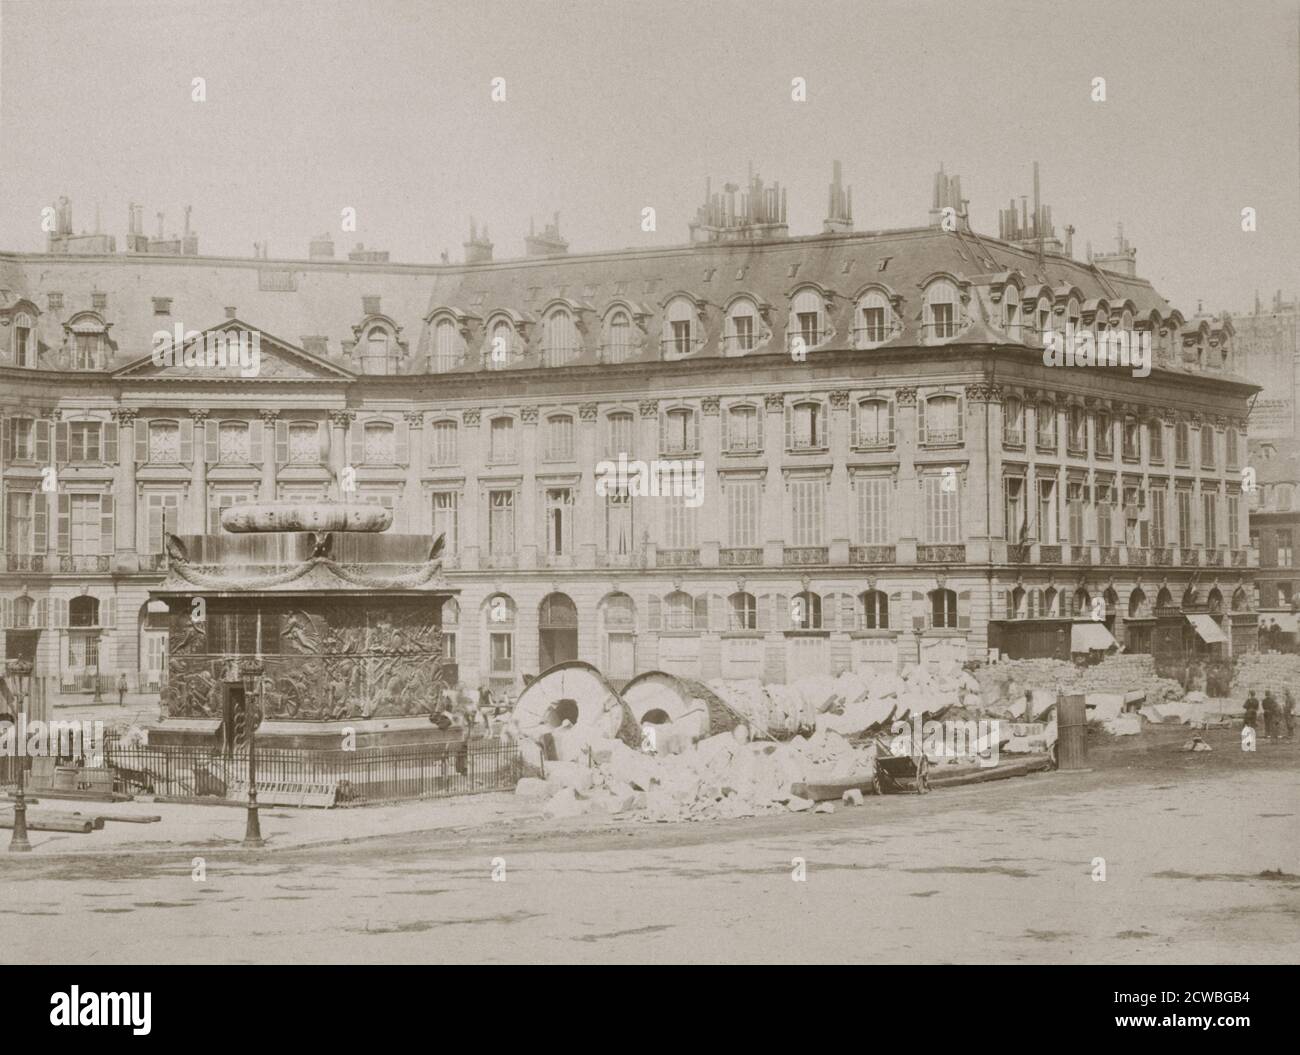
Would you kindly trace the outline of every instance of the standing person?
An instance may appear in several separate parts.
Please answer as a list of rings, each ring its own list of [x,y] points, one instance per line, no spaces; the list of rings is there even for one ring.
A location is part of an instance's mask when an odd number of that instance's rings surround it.
[[[480,688],[478,699],[478,709],[485,723],[490,726],[491,720],[495,712],[493,697],[491,692],[487,685],[483,684]]]
[[[1284,691],[1284,703],[1282,709],[1282,714],[1285,727],[1285,738],[1287,742],[1293,741],[1295,733],[1295,700],[1291,689],[1287,687]]]
[[[1259,702],[1256,698],[1254,690],[1250,690],[1244,705],[1244,709],[1245,715],[1243,725],[1252,729],[1256,729],[1259,706]]]
[[[1272,741],[1276,742],[1278,738],[1281,709],[1271,690],[1265,690],[1262,706],[1264,717],[1264,735]]]
[[[128,684],[125,672],[120,672],[117,681],[117,691],[119,698],[119,706],[125,708],[125,699],[128,689]]]

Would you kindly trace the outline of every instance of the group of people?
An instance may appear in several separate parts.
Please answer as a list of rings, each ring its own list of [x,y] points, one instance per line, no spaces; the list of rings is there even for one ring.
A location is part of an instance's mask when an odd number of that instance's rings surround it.
[[[1277,700],[1271,689],[1265,691],[1262,702],[1256,698],[1255,690],[1250,690],[1246,699],[1244,725],[1256,731],[1258,718],[1262,710],[1264,724],[1263,737],[1275,742],[1284,735],[1285,740],[1289,742],[1295,738],[1295,701],[1291,689],[1287,688],[1284,692],[1282,704]]]
[[[476,735],[476,730],[481,728],[486,736],[490,732],[492,720],[504,709],[508,709],[508,704],[500,704],[490,689],[485,685],[480,688],[476,701],[462,692],[453,693],[446,685],[439,689],[429,719],[441,729],[463,728],[467,739]]]
[[[1266,624],[1262,622],[1259,631],[1259,642],[1260,650],[1264,652],[1287,652],[1295,650],[1292,635],[1287,634],[1278,624],[1276,620],[1270,619]]]

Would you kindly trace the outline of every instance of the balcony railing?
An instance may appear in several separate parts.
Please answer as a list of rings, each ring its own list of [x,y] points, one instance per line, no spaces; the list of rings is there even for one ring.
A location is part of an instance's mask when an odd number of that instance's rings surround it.
[[[1182,566],[1200,566],[1200,555],[1198,550],[1194,548],[1184,547],[1180,549],[1180,555],[1179,559]]]
[[[1244,550],[1237,550],[1232,552],[1232,567],[1247,567],[1247,552]]]
[[[660,340],[662,356],[666,359],[673,357],[687,357],[699,351],[705,343],[703,338],[693,337],[665,337]]]
[[[1146,566],[1149,562],[1149,552],[1147,548],[1129,546],[1127,552],[1127,563],[1131,566]]]
[[[791,565],[823,565],[829,563],[829,548],[822,546],[804,546],[802,547],[785,547],[783,553],[785,563]]]
[[[1091,545],[1072,545],[1070,548],[1070,560],[1072,564],[1087,565],[1091,564]]]
[[[700,552],[698,548],[684,548],[682,549],[658,549],[656,555],[656,562],[658,567],[698,567],[700,563]]]
[[[1224,566],[1224,551],[1219,549],[1212,549],[1207,551],[1206,556],[1206,562],[1207,566],[1216,567],[1220,567]]]
[[[1151,554],[1152,556],[1152,563],[1157,566],[1172,566],[1173,549],[1167,547],[1152,548]]]
[[[45,556],[33,554],[7,554],[7,570],[11,572],[43,572],[45,568]]]
[[[1045,544],[1040,546],[1040,563],[1045,564],[1058,564],[1062,563],[1062,546],[1053,544]]]
[[[59,572],[108,572],[110,568],[110,557],[106,555],[74,555],[60,554],[59,559]]]
[[[1004,429],[1002,437],[1004,446],[1019,448],[1023,448],[1024,444],[1024,434],[1022,430],[1016,429]]]
[[[920,545],[917,549],[917,558],[919,563],[964,563],[966,559],[966,548],[964,544],[954,545]]]
[[[722,350],[724,355],[739,356],[756,349],[759,344],[757,334],[733,334],[722,337]]]
[[[805,350],[814,348],[823,343],[829,337],[829,330],[820,328],[808,330],[799,330],[787,335],[788,349],[792,351],[797,348],[796,341],[802,342],[802,346]]]
[[[962,439],[961,430],[956,428],[947,429],[927,428],[921,438],[921,445],[926,446],[955,445],[960,443]]]
[[[1100,548],[1100,563],[1104,566],[1116,566],[1120,564],[1120,553],[1119,546],[1104,546]]]
[[[733,547],[720,549],[719,554],[719,563],[723,566],[760,566],[763,562],[763,550],[759,547]]]
[[[857,565],[886,564],[896,563],[896,547],[892,545],[859,545],[850,547],[850,563]]]
[[[163,553],[145,553],[139,555],[139,567],[141,571],[165,571],[167,568],[167,556]]]
[[[1007,558],[1009,563],[1025,564],[1030,562],[1032,549],[1030,545],[1026,544],[1008,544],[1007,549]]]

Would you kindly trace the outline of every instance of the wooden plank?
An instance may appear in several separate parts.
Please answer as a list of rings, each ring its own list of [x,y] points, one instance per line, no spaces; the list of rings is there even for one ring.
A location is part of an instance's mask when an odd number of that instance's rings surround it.
[[[91,821],[87,819],[76,821],[68,819],[62,820],[39,814],[28,814],[26,825],[29,830],[65,832],[82,834],[91,832],[93,828]],[[0,815],[0,829],[12,829],[14,825],[14,818],[12,814]]]

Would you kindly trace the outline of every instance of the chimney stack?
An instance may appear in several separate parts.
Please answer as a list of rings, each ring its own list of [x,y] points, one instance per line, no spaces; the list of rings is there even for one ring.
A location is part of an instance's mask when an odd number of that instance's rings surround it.
[[[964,214],[964,203],[961,195],[960,176],[947,176],[941,162],[939,170],[934,177],[934,190],[928,224],[932,227],[941,227],[943,220],[943,213],[946,208],[952,208],[958,218]]]
[[[555,212],[552,223],[545,226],[541,234],[536,233],[530,216],[530,232],[525,241],[526,257],[554,257],[567,255],[569,243],[559,234],[559,213]]]
[[[1122,223],[1117,225],[1117,247],[1115,252],[1109,253],[1098,253],[1092,258],[1095,265],[1111,272],[1129,277],[1136,277],[1136,249],[1132,247],[1124,237]]]
[[[309,245],[309,258],[314,260],[327,259],[334,259],[335,247],[330,234],[326,232],[311,239]]]
[[[466,264],[473,264],[492,262],[493,243],[489,239],[488,229],[485,225],[480,238],[475,219],[470,217],[470,236],[468,241],[463,244]]]
[[[833,163],[833,176],[829,191],[828,215],[823,224],[823,232],[830,234],[844,234],[851,233],[853,229],[851,202],[852,187],[846,192],[841,183],[841,162],[836,159]]]

